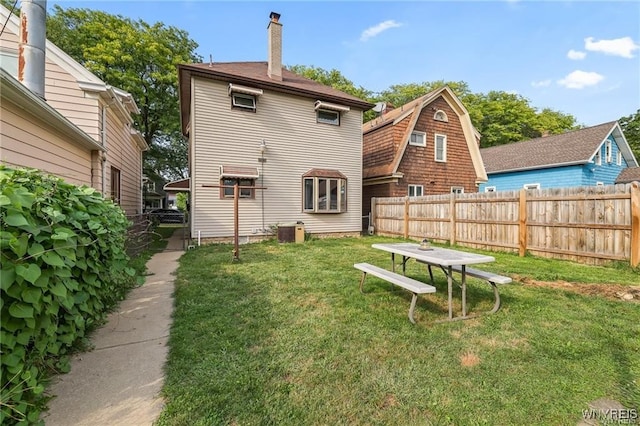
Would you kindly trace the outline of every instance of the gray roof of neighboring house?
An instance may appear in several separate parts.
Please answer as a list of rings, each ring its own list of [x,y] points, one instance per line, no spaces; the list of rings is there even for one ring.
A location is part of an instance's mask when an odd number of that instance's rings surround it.
[[[480,150],[487,173],[491,173],[551,167],[565,165],[587,163],[593,156],[598,148],[615,128],[618,127],[616,120],[595,126],[581,129],[561,134],[537,138],[520,142],[485,148]]]
[[[258,88],[262,88],[294,95],[338,103],[363,110],[370,110],[375,105],[359,98],[304,77],[290,71],[282,67],[282,81],[271,79],[267,73],[268,62],[264,61],[259,62],[241,62],[184,64],[178,65],[180,101],[182,117],[187,117],[189,113],[191,82],[191,75],[232,83],[244,84]],[[187,125],[184,120],[183,126]]]
[[[640,182],[640,167],[630,167],[623,169],[617,178],[615,183],[629,183],[635,181]]]

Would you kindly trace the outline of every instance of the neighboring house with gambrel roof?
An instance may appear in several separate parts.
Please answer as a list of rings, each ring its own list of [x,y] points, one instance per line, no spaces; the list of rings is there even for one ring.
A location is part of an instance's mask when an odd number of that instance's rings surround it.
[[[400,107],[385,112],[379,117],[362,125],[363,141],[363,215],[369,214],[372,197],[418,196],[456,192],[477,192],[478,185],[487,180],[479,149],[480,136],[472,124],[467,110],[450,88],[444,86]]]
[[[520,142],[481,149],[482,156],[489,179],[486,183],[482,184],[480,190],[486,192],[519,189],[530,189],[606,185],[614,184],[624,169],[639,166],[617,121],[614,121],[557,135],[553,135]]]
[[[374,106],[358,98],[290,72],[282,67],[282,25],[279,21],[280,15],[272,12],[267,30],[268,48],[268,62],[247,62],[186,64],[178,66],[182,133],[188,138],[189,150],[191,234],[204,240],[228,239],[234,235],[234,191],[232,185],[239,184],[238,221],[239,236],[244,241],[269,235],[272,225],[302,221],[308,233],[359,235],[361,228],[362,169],[362,113]]]

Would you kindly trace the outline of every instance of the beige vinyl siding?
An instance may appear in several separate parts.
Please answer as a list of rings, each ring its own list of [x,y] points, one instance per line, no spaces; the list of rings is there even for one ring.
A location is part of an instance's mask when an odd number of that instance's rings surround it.
[[[265,90],[263,95],[258,97],[256,113],[231,108],[226,83],[194,78],[192,136],[196,141],[193,156],[192,188],[194,197],[192,232],[196,235],[199,230],[202,238],[232,236],[233,232],[233,201],[229,199],[220,200],[218,188],[202,188],[203,184],[220,185],[219,165],[257,167],[262,174],[262,165],[258,162],[260,141],[264,139],[268,147],[265,155],[264,174],[256,183],[264,185],[265,226],[300,221],[304,222],[307,231],[314,233],[359,232],[361,228],[361,192],[362,136],[361,132],[362,112],[356,109],[342,114],[340,126],[316,123],[315,99],[293,96]],[[336,169],[347,176],[348,212],[339,214],[311,214],[302,212],[302,175],[313,168]],[[257,190],[255,199],[241,199],[239,203],[240,235],[252,235],[252,228],[262,228],[262,191]]]
[[[0,124],[0,157],[2,162],[8,165],[35,168],[60,177],[70,183],[78,185],[91,185],[92,174],[91,169],[91,151],[72,144],[69,140],[69,136],[61,134],[52,128],[44,121],[37,117],[27,113],[10,102],[4,101],[1,107]]]
[[[110,167],[114,167],[120,170],[120,205],[125,212],[129,215],[141,213],[141,191],[142,193],[141,170],[142,154],[130,133],[129,127],[122,122],[111,108],[107,108],[107,141],[106,143],[107,151],[105,196],[110,197],[111,179]]]

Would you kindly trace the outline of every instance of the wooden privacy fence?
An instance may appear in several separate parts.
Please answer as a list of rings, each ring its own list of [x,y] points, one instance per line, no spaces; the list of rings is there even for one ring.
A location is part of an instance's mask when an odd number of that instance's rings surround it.
[[[481,249],[514,251],[523,256],[528,252],[535,255],[576,261],[584,263],[599,264],[614,260],[629,261],[635,268],[640,262],[640,188],[638,182],[624,185],[534,190],[522,190],[482,193],[450,194],[416,197],[372,198],[372,223],[377,234],[399,236],[415,239],[427,239]]]

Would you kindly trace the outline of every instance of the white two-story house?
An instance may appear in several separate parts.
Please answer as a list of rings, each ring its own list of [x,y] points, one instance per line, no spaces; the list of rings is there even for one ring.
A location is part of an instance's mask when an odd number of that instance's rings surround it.
[[[234,235],[234,184],[239,184],[238,227],[240,237],[249,240],[267,235],[274,226],[303,221],[306,231],[315,234],[356,235],[361,231],[362,167],[362,113],[374,106],[358,98],[292,73],[282,67],[282,25],[279,21],[280,15],[272,12],[268,26],[268,62],[210,63],[179,65],[179,77],[182,130],[189,142],[191,233],[203,239],[227,239]]]

